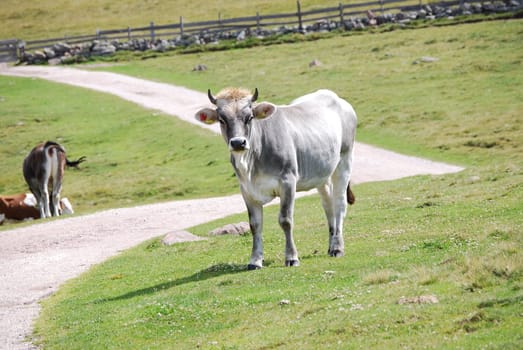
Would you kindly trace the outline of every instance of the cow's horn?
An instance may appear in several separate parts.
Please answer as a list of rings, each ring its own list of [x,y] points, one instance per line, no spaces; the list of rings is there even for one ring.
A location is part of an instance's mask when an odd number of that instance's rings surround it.
[[[208,97],[211,103],[214,103],[212,104],[216,105],[217,101],[215,97],[212,94],[210,89],[208,89]]]
[[[258,90],[256,87],[253,95],[251,99],[252,102],[255,102],[257,100],[258,96]]]

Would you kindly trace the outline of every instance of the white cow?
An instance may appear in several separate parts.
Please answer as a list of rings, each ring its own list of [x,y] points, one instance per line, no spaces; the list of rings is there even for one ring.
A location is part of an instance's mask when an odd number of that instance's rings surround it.
[[[263,266],[263,253],[262,234],[263,206],[277,196],[281,198],[279,223],[285,234],[286,240],[285,257],[287,266],[299,266],[298,254],[293,238],[293,214],[296,191],[304,191],[316,188],[319,192],[327,218],[330,236],[328,253],[335,257],[344,256],[343,224],[348,201],[351,205],[355,201],[350,188],[353,151],[357,121],[356,113],[350,104],[329,90],[322,90],[300,97],[287,106],[277,106],[268,102],[255,103],[258,96],[258,89],[252,95],[247,89],[229,88],[221,91],[215,98],[208,90],[208,97],[217,108],[205,108],[196,113],[195,118],[204,123],[213,123],[217,121],[221,124],[221,132],[232,154],[230,159],[240,183],[241,192],[247,207],[253,239],[252,253],[248,269],[257,269]]]

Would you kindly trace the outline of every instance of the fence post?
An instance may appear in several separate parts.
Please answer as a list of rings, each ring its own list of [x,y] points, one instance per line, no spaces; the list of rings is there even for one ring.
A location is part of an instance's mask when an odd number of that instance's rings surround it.
[[[297,8],[298,24],[299,24],[298,28],[300,33],[303,33],[302,17],[301,12],[301,5],[299,0],[297,0]]]
[[[151,20],[150,25],[150,29],[151,41],[154,42],[155,40],[154,21],[153,23]]]
[[[96,29],[96,36],[97,40],[100,40],[100,30],[98,29]]]
[[[17,40],[17,55],[20,60],[25,54],[25,42],[20,40]]]
[[[260,26],[260,16],[258,11],[256,14],[256,27],[257,33],[258,35],[261,31]]]
[[[384,15],[383,2],[383,0],[380,0],[380,2],[381,14]]]
[[[131,41],[131,29],[128,25],[127,31],[128,35],[128,41]]]
[[[340,24],[340,29],[343,25],[344,21],[344,9],[342,3],[339,3],[339,8]]]
[[[180,35],[183,39],[184,32],[184,29],[183,16],[180,16]]]

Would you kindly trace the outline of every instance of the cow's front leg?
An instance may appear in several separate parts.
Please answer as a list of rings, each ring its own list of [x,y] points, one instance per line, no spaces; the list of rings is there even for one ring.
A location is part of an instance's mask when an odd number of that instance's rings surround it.
[[[263,265],[263,242],[262,238],[263,220],[263,206],[258,203],[249,203],[246,201],[248,211],[250,227],[252,233],[253,239],[252,252],[250,261],[248,266],[248,270],[252,270],[261,269]]]
[[[299,266],[299,262],[298,253],[293,238],[293,215],[295,198],[296,182],[294,178],[292,178],[282,182],[280,193],[280,208],[279,223],[284,232],[286,240],[285,255],[285,262],[286,266]]]

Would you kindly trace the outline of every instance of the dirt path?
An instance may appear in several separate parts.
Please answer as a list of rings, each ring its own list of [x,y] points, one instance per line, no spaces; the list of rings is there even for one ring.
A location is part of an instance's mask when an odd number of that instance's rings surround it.
[[[37,223],[27,227],[0,232],[0,326],[0,349],[33,349],[34,345],[23,341],[30,334],[32,322],[39,312],[39,301],[54,292],[64,282],[87,270],[90,266],[148,239],[170,232],[186,228],[232,214],[245,211],[240,194],[228,197],[172,202],[129,208],[108,210],[89,215],[72,217]],[[10,67],[0,64],[0,75],[40,78],[110,93],[148,108],[158,110],[183,119],[200,126],[204,125],[193,120],[193,114],[199,108],[208,104],[206,95],[185,88],[133,78],[117,74],[58,67]],[[440,174],[456,172],[463,168],[398,154],[357,142],[353,178],[354,183],[388,180],[422,174]],[[180,241],[200,239],[190,235],[180,235]],[[219,126],[205,126],[216,133]]]

